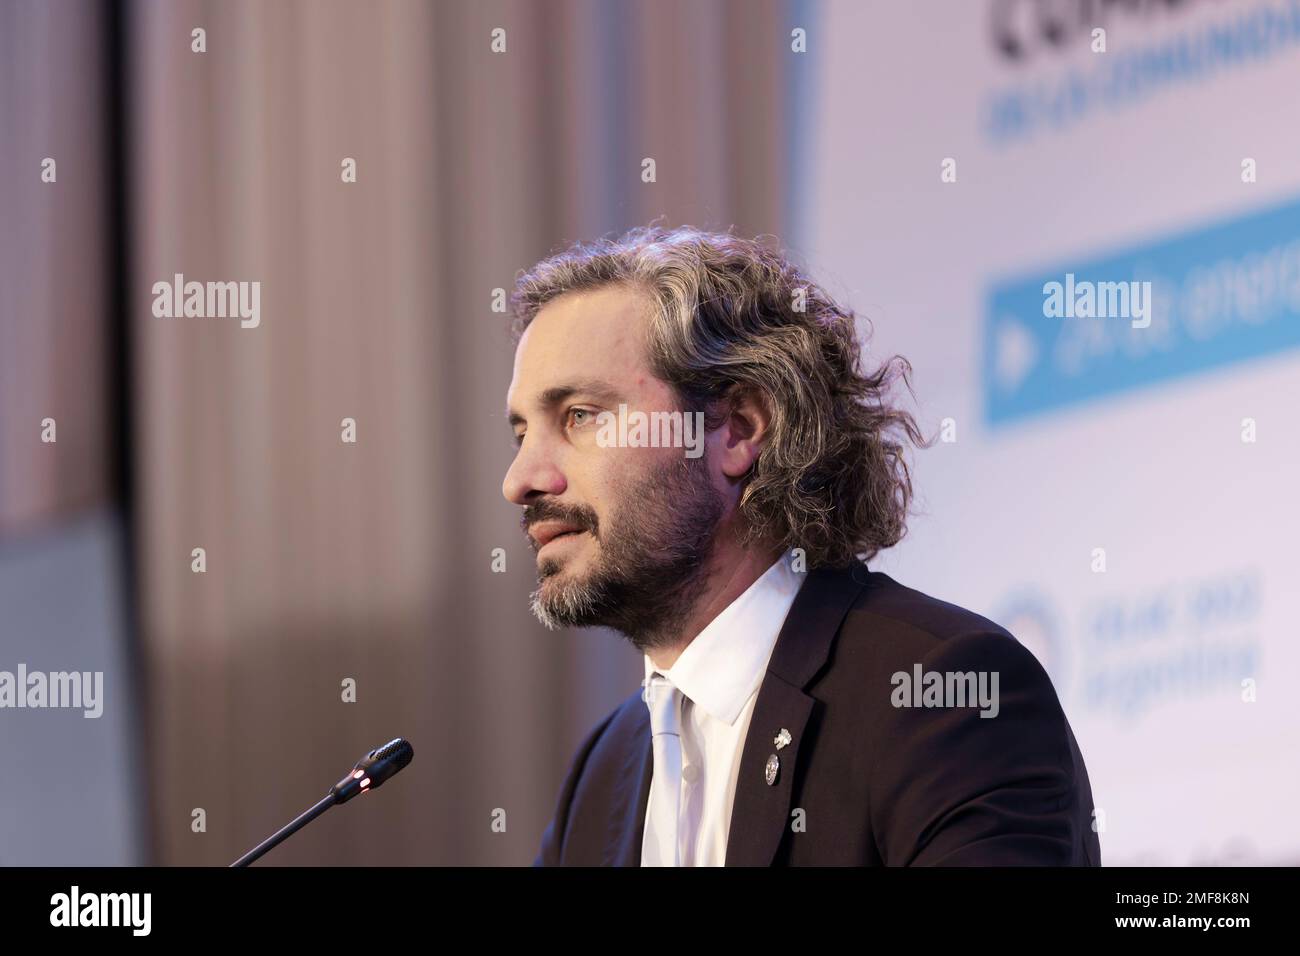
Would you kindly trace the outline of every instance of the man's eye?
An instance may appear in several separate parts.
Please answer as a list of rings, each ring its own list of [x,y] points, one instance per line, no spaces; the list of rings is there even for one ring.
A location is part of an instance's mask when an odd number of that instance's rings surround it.
[[[595,419],[596,415],[592,410],[580,408],[573,408],[568,411],[569,424],[578,427],[592,423]],[[578,416],[585,416],[579,419]]]

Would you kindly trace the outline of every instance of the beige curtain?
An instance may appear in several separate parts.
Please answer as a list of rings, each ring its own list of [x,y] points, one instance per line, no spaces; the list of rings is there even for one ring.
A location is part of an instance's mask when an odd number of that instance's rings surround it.
[[[515,273],[559,245],[652,220],[781,234],[785,201],[790,12],[778,2],[192,2],[158,1],[130,5],[134,262],[130,302],[137,353],[135,439],[157,853],[162,864],[225,864],[315,801],[364,751],[400,734],[414,742],[416,761],[381,792],[332,811],[265,859],[278,864],[528,864],[579,736],[637,685],[640,660],[616,634],[544,632],[526,611],[534,563],[500,487],[512,450],[501,412],[512,360],[505,316],[493,311],[494,289],[510,289]],[[155,318],[152,286],[181,272],[187,281],[261,281],[260,327],[222,318]],[[656,159],[657,183],[641,182],[642,158]],[[344,158],[356,160],[357,182],[340,180]],[[205,30],[206,53],[191,51],[193,29]],[[356,421],[356,443],[342,441],[343,419]],[[505,549],[507,571],[493,573],[494,548]],[[496,27],[505,29],[506,52],[489,47]],[[342,700],[346,680],[356,681],[356,702]],[[193,571],[195,549],[204,548],[206,571]]]

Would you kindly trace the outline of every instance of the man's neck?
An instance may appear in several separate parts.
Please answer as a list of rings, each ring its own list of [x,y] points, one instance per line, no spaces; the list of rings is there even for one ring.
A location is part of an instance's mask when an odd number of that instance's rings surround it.
[[[666,670],[672,666],[695,637],[719,614],[757,581],[781,555],[780,550],[729,548],[723,553],[717,554],[708,575],[706,589],[682,624],[680,631],[681,639],[671,645],[656,647],[647,653],[655,667]]]

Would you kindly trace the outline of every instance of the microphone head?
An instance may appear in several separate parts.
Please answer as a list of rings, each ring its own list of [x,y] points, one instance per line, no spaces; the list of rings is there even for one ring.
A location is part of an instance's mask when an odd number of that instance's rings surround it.
[[[396,738],[367,755],[369,759],[376,761],[392,759],[396,771],[404,768],[413,760],[413,746],[403,738]]]
[[[376,789],[413,760],[413,747],[404,738],[397,738],[369,752],[355,764],[353,770],[330,789],[329,793],[336,803],[346,802],[360,793]]]

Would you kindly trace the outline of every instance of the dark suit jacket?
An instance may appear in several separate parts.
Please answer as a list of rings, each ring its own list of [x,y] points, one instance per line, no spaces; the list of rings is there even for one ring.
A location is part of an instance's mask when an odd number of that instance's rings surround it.
[[[1099,840],[1091,825],[1093,801],[1084,761],[1049,678],[1035,657],[1003,628],[972,612],[923,594],[857,562],[843,568],[810,571],[780,631],[760,689],[742,752],[728,838],[726,865],[1100,865]],[[638,689],[585,738],[572,761],[534,865],[638,865],[653,762],[648,711]],[[999,672],[999,713],[990,719],[974,707],[894,707],[892,674],[911,673],[919,662],[925,671]],[[772,786],[764,778],[770,754],[778,754],[779,770]],[[779,751],[772,740],[785,727],[793,739]]]

